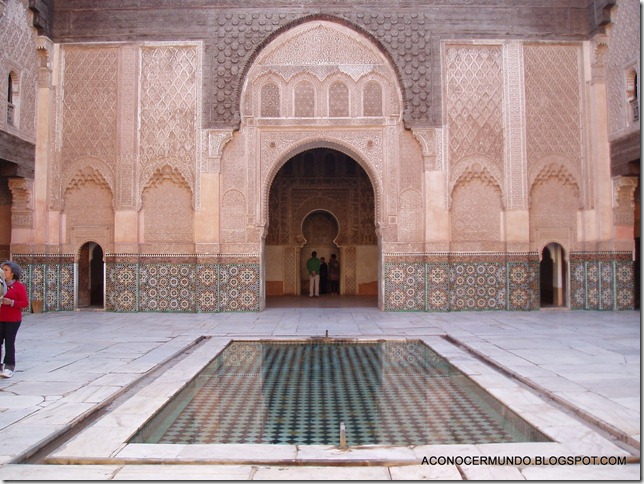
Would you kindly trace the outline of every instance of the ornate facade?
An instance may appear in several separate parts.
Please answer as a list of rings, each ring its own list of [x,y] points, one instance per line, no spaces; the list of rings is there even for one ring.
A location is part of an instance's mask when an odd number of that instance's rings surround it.
[[[0,84],[8,116],[0,116],[0,248],[26,268],[31,300],[43,300],[45,310],[70,310],[94,305],[112,311],[254,311],[263,309],[267,296],[300,294],[307,283],[303,265],[313,249],[326,258],[337,253],[342,267],[341,292],[346,295],[377,295],[382,310],[438,311],[484,309],[532,310],[545,306],[612,310],[633,308],[638,304],[639,232],[639,3],[635,0],[509,2],[498,0],[464,8],[458,0],[401,2],[396,8],[380,0],[359,0],[352,9],[332,0],[308,8],[287,0],[256,0],[243,7],[205,0],[131,3],[118,0],[52,1],[4,0],[0,2],[0,43],[11,47],[0,52]]]

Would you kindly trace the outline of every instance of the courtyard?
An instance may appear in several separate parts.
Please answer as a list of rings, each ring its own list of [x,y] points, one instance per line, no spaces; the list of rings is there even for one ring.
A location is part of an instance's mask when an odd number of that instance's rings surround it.
[[[5,481],[24,480],[354,479],[363,480],[472,479],[548,480],[553,479],[640,479],[640,311],[605,312],[546,309],[540,311],[424,312],[381,312],[372,297],[322,297],[316,300],[305,297],[268,298],[265,311],[240,313],[119,313],[99,311],[54,312],[25,315],[17,340],[17,367],[13,378],[0,380],[0,478]],[[151,414],[228,343],[237,339],[304,339],[325,337],[366,341],[412,339],[425,342],[507,406],[552,438],[552,442],[505,444],[470,444],[394,447],[366,446],[344,449],[333,446],[249,445],[185,445],[131,444],[126,440]],[[491,458],[495,457],[514,457],[514,462]]]

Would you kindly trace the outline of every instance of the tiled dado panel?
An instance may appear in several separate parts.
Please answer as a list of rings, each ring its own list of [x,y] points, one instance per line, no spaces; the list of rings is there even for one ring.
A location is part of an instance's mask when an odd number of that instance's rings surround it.
[[[570,259],[571,309],[599,310],[623,310],[634,309],[635,295],[634,265],[631,253],[572,253]]]
[[[393,263],[385,263],[385,310],[390,311],[417,311],[425,309],[426,301],[426,265],[421,262],[395,262]]]
[[[504,254],[492,255],[450,255],[422,256],[387,256],[385,263],[385,310],[392,311],[414,310],[435,311],[466,310],[530,310],[539,308],[539,264],[537,254],[519,255],[510,262]]]
[[[18,255],[14,256],[13,260],[22,267],[21,281],[27,288],[30,304],[26,311],[31,311],[31,301],[43,301],[43,311],[74,310],[74,269],[73,256],[54,256],[37,254],[28,256]]]
[[[106,310],[119,312],[138,311],[202,312],[233,311],[259,311],[259,263],[247,258],[242,258],[199,260],[195,258],[164,260],[158,257],[143,259],[122,257],[107,262],[106,266],[107,278],[107,297]]]
[[[506,309],[506,283],[507,271],[504,263],[480,262],[460,262],[450,264],[450,310],[469,310]]]

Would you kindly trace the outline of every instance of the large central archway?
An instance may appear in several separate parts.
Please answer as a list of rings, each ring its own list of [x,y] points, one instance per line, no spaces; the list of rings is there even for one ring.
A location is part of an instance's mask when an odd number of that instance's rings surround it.
[[[328,148],[307,149],[291,158],[278,171],[271,185],[268,206],[268,230],[264,248],[265,270],[265,290],[267,296],[293,296],[301,294],[307,289],[306,276],[303,265],[313,250],[327,260],[335,253],[341,264],[340,281],[341,295],[374,296],[378,295],[378,242],[375,227],[375,214],[374,191],[370,180],[363,168],[351,157],[339,151]]]

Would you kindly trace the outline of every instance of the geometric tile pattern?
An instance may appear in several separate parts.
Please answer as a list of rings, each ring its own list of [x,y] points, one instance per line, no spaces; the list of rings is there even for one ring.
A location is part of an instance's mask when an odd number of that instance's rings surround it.
[[[218,267],[218,310],[222,312],[231,311],[259,311],[260,303],[259,297],[260,283],[260,275],[259,264],[241,263],[232,263],[220,264]]]
[[[389,311],[421,311],[425,309],[425,267],[424,263],[401,263],[385,263],[385,276],[386,286],[385,309]]]
[[[614,283],[613,262],[605,262],[599,261],[599,309],[604,310],[612,310],[614,306],[614,293],[613,295]]]
[[[43,311],[70,311],[74,309],[74,271],[73,256],[51,256],[39,255],[27,256],[21,255],[13,257],[13,260],[21,266],[22,270],[21,282],[26,285],[29,301],[43,301]],[[31,305],[23,311],[31,311]]]
[[[539,301],[538,297],[539,291],[539,260],[531,262],[508,262],[508,310],[534,310],[539,309]]]
[[[630,310],[634,309],[635,303],[635,283],[634,262],[629,260],[630,261],[614,261],[615,267],[615,301],[616,305],[615,309],[620,310]]]
[[[384,287],[385,310],[390,311],[414,310],[419,311],[492,310],[538,310],[540,306],[539,260],[537,254],[503,254],[493,255],[482,254],[425,254],[426,262],[420,262],[418,255],[409,256],[407,261],[403,255],[388,255],[385,260]],[[608,252],[604,253],[570,253],[570,308],[575,309],[598,310],[620,310],[633,309],[635,304],[634,269],[631,253]]]
[[[427,284],[427,310],[432,311],[449,311],[450,307],[450,275],[449,264],[442,262],[431,262],[426,264]]]
[[[571,254],[570,267],[570,289],[571,309],[586,309],[586,264],[582,261],[574,261]]]
[[[522,254],[511,259],[512,254],[470,254],[406,255],[386,256],[384,264],[384,311],[539,310],[540,293],[538,257],[534,254]],[[182,259],[175,256],[149,258],[133,255],[114,256],[109,254],[106,258],[106,310],[122,312],[151,311],[204,312],[259,311],[261,290],[259,261],[257,256],[214,257],[210,258],[191,257]],[[569,262],[570,284],[570,307],[574,309],[597,310],[628,310],[634,308],[635,300],[634,264],[631,253],[571,253]],[[13,258],[22,267],[30,301],[43,301],[43,311],[70,311],[74,309],[74,293],[75,267],[73,256],[21,255]]]
[[[114,263],[106,263],[106,311],[131,312],[139,311],[138,298],[138,263],[125,261],[121,261]]]
[[[205,261],[195,262],[160,261],[157,256],[153,262],[110,262],[106,262],[107,284],[106,291],[107,295],[106,310],[121,312],[148,311],[181,312],[254,311],[259,311],[259,264],[243,262],[223,262]]]
[[[340,424],[345,424],[347,445],[385,445],[466,444],[541,441],[548,440],[534,429],[526,431],[526,422],[514,415],[501,416],[502,405],[424,344],[410,341],[347,344],[335,343],[270,342],[233,342],[137,433],[132,442],[184,444],[239,443],[253,444],[340,445]]]
[[[635,295],[634,264],[629,253],[585,253],[579,254],[571,253],[570,262],[571,308],[585,310],[634,310]]]
[[[485,263],[456,263],[450,265],[450,308],[454,310],[506,309],[506,268],[504,263]]]
[[[195,283],[194,266],[186,264],[166,264],[153,263],[139,265],[139,311],[195,311]]]
[[[599,277],[599,261],[588,261],[585,268],[586,276],[586,309],[593,310],[599,309],[599,296],[600,292]]]
[[[204,264],[197,264],[195,269],[196,273],[196,306],[198,312],[216,312],[218,308],[217,293],[218,295],[217,287],[218,275],[217,266],[214,264],[202,263]]]

